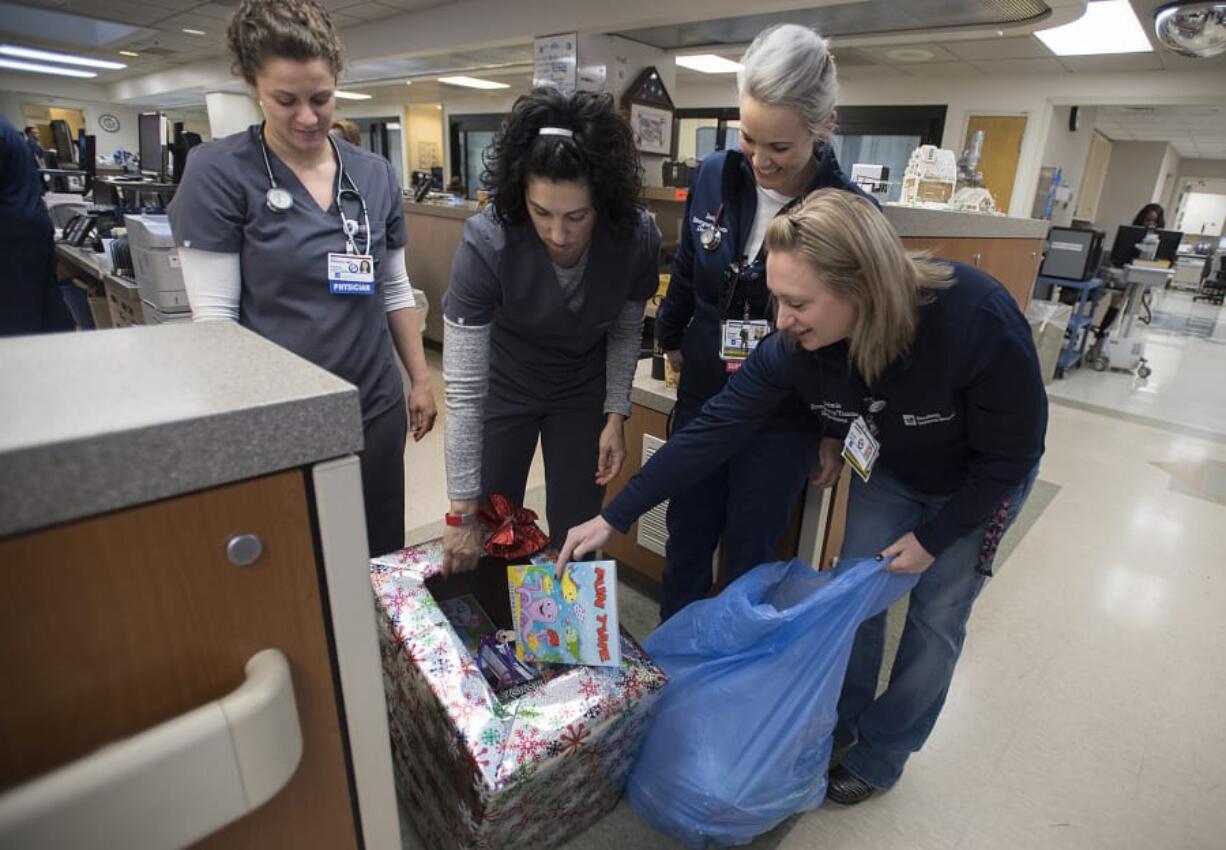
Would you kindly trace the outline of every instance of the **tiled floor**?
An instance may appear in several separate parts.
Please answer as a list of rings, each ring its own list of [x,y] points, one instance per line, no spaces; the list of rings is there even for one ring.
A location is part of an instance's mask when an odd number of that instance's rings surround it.
[[[1143,331],[1149,365],[1153,371],[1148,380],[1115,371],[1100,373],[1088,368],[1074,369],[1048,387],[1053,401],[1182,429],[1184,433],[1226,438],[1226,317],[1223,308],[1203,302],[1193,302],[1190,293],[1171,290],[1157,290],[1153,302],[1154,322]]]
[[[1060,489],[1045,491],[1050,499],[981,597],[970,625],[968,643],[945,710],[926,748],[914,757],[897,788],[852,809],[829,805],[790,820],[752,844],[754,848],[857,850],[900,848],[911,850],[1073,850],[1209,850],[1226,847],[1226,674],[1226,595],[1222,552],[1226,522],[1226,442],[1058,404],[1053,407],[1041,478]],[[1157,402],[1141,397],[1128,376],[1075,374],[1059,390],[1084,384],[1086,397],[1094,397],[1090,379],[1117,379],[1125,384],[1110,401],[1151,416],[1155,407],[1197,429],[1214,425],[1226,433],[1226,402],[1221,398],[1226,354],[1211,338],[1170,341],[1154,359]],[[443,509],[441,432],[409,451],[409,517],[432,523]],[[680,847],[645,824],[624,803],[601,822],[572,840],[567,849]]]

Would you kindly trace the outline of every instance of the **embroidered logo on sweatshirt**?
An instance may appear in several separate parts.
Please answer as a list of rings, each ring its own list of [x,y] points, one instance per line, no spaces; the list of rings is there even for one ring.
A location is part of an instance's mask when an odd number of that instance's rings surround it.
[[[920,427],[937,424],[941,424],[949,422],[956,418],[956,411],[947,414],[937,413],[933,413],[924,415],[902,414],[903,424],[910,427]]]

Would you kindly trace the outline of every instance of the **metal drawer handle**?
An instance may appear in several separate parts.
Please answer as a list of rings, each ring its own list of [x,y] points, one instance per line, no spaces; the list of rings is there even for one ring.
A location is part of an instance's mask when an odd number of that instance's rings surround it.
[[[246,815],[276,795],[292,777],[302,757],[303,743],[288,664],[280,650],[266,649],[253,656],[245,666],[246,681],[230,695],[97,751],[77,761],[17,787],[0,796],[0,846],[37,850],[70,847],[123,847],[132,850],[165,850],[187,846]]]
[[[257,561],[262,553],[262,541],[256,534],[239,534],[230,538],[226,547],[227,559],[236,566],[249,566]]]
[[[979,253],[975,253],[973,256],[973,263],[977,268],[980,264],[982,255]]]

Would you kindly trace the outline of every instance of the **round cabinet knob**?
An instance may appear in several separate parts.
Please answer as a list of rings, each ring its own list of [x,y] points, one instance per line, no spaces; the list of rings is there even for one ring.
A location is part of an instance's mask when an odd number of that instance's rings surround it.
[[[226,545],[227,559],[236,566],[248,566],[254,563],[260,558],[263,548],[260,538],[254,534],[239,534],[232,537]]]

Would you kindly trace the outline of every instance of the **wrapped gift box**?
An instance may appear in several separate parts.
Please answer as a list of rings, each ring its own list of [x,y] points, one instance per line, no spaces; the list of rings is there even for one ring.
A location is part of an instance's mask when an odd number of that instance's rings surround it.
[[[468,592],[476,596],[496,626],[510,627],[510,608],[504,560],[484,558],[476,571],[447,578],[438,575],[442,559],[441,542],[436,540],[372,560],[371,574],[377,600],[381,646],[397,785],[428,848],[497,849],[552,847],[572,838],[611,809],[617,802],[644,735],[652,707],[667,678],[627,633],[621,631],[622,663],[620,668],[573,667],[517,699],[497,698],[437,603]]]

